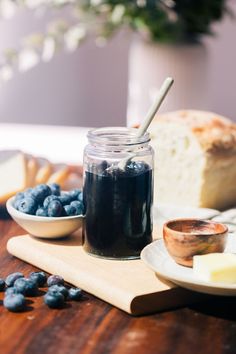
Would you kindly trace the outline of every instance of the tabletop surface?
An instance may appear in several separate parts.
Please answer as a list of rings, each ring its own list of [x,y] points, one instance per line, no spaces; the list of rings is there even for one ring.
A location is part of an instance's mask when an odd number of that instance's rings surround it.
[[[84,295],[83,301],[77,302],[68,302],[66,307],[60,310],[50,310],[43,302],[43,292],[37,297],[31,298],[25,312],[16,314],[7,311],[2,305],[3,293],[0,293],[0,354],[16,354],[20,353],[35,354],[75,354],[79,353],[86,354],[94,353],[99,354],[132,354],[137,352],[141,354],[190,354],[200,353],[207,354],[236,353],[236,298],[211,297],[206,301],[186,307],[142,317],[133,317],[118,309],[89,294]],[[86,143],[87,128],[50,127],[0,124],[0,149],[19,148],[29,153],[40,154],[50,159],[54,162],[62,161],[70,163],[77,163],[82,161],[82,154],[83,148]],[[26,276],[36,268],[13,257],[6,250],[7,240],[12,236],[23,234],[24,232],[16,223],[10,220],[0,220],[0,277],[4,277],[12,272],[21,271]]]
[[[85,353],[93,353],[100,354],[112,353],[116,354],[131,353],[163,354],[168,353],[184,354],[195,353],[235,353],[236,341],[236,298],[211,297],[206,301],[183,308],[141,317],[133,317],[85,292],[82,302],[68,302],[65,308],[58,310],[48,309],[43,302],[42,294],[30,300],[26,311],[22,313],[11,313],[2,306],[3,293],[0,293],[0,350],[1,354],[15,353],[43,354],[52,353],[62,354]],[[6,250],[6,244],[9,237],[22,234],[23,230],[14,222],[10,220],[0,220],[0,277],[4,277],[12,272],[20,271],[27,275],[36,268],[13,257]]]

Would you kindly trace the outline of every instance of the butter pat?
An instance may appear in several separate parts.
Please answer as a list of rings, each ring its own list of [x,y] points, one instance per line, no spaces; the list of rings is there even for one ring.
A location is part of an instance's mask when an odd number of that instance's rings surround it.
[[[236,255],[228,253],[212,253],[204,255],[197,255],[193,257],[193,271],[196,276],[200,279],[204,281],[215,282],[230,283],[236,283]]]

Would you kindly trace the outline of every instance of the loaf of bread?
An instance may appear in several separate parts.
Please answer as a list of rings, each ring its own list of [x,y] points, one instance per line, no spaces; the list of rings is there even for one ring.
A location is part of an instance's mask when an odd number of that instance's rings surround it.
[[[168,113],[156,116],[150,127],[152,145],[155,151],[154,194],[154,203],[164,203],[178,205],[224,209],[236,205],[236,125],[228,119],[214,113],[191,110]]]

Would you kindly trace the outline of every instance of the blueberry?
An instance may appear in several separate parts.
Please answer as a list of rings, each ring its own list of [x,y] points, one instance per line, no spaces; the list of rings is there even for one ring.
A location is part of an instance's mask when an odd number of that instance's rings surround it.
[[[82,297],[82,289],[78,288],[70,288],[68,291],[68,299],[78,301],[76,300],[80,300]]]
[[[79,197],[78,196],[81,192],[81,190],[77,188],[72,190],[69,192],[70,197],[71,195],[71,200],[75,200]]]
[[[49,205],[51,201],[55,200],[59,200],[59,198],[55,195],[50,195],[46,197],[43,203],[43,207],[46,208],[48,208],[48,204]]]
[[[7,276],[5,280],[5,282],[8,287],[12,287],[13,286],[15,281],[17,280],[15,279],[22,278],[25,276],[20,272],[14,272],[16,273],[12,273]]]
[[[23,199],[25,195],[24,192],[18,192],[15,196],[15,200]]]
[[[14,286],[16,288],[17,292],[27,296],[33,296],[37,295],[38,291],[38,287],[36,281],[35,281],[31,279],[24,278],[20,278],[15,281]]]
[[[52,275],[48,277],[47,282],[47,284],[50,288],[53,285],[64,285],[64,280],[61,276],[57,275]]]
[[[78,198],[77,196],[78,201],[83,202],[83,192],[81,191],[79,195],[78,193]]]
[[[76,208],[76,213],[77,215],[81,215],[83,212],[83,204],[81,202],[77,201],[73,201],[69,204],[72,206]]]
[[[96,166],[96,174],[102,174],[109,166],[108,162],[104,160],[105,161],[103,161],[99,164]]]
[[[34,215],[38,216],[47,217],[48,215],[47,209],[43,207],[41,207],[36,210],[36,214]]]
[[[24,198],[24,193],[22,192],[20,192],[16,194],[14,199],[14,203],[13,204],[16,209],[18,209],[19,203],[21,200],[22,199]]]
[[[52,194],[51,190],[49,186],[45,184],[39,184],[33,189],[32,193],[33,197],[37,200],[38,204],[39,204],[43,203],[44,199],[48,196]]]
[[[115,166],[110,170],[105,170],[103,174],[101,175],[104,176],[108,176],[113,178],[120,177],[124,177],[125,175],[125,171],[116,166]]]
[[[8,309],[10,311],[14,312],[18,312],[22,311],[25,307],[26,302],[25,297],[21,294],[9,294],[4,298],[3,303],[4,307]]]
[[[24,193],[24,197],[32,197],[33,199],[33,193],[32,195],[33,189],[34,188],[29,188],[25,190]]]
[[[54,200],[50,202],[48,206],[48,216],[51,217],[57,217],[62,216],[64,209],[63,211],[63,207],[60,201],[58,200]]]
[[[4,279],[0,278],[0,291],[4,291],[5,287],[5,283]]]
[[[14,294],[18,294],[18,292],[16,288],[12,286],[13,287],[6,288],[5,292],[5,296]]]
[[[28,214],[34,215],[37,209],[37,204],[35,200],[31,197],[26,197],[22,199],[21,199],[18,205],[18,210],[21,212]]]
[[[77,215],[77,208],[72,205],[65,205],[64,207],[65,215],[68,216],[72,216]]]
[[[131,161],[126,165],[125,170],[128,174],[133,175],[139,174],[145,172],[146,168],[147,168],[147,164],[143,163],[145,162],[137,161]]]
[[[46,275],[43,271],[38,271],[40,272],[34,272],[30,273],[30,274],[29,278],[36,282],[39,287],[43,287],[45,284],[47,280],[47,276]]]
[[[51,286],[48,288],[48,293],[54,293],[55,291],[58,292],[59,292],[64,296],[65,300],[68,296],[68,289],[64,286],[60,284],[56,284]]]
[[[21,199],[16,199],[18,200],[14,200],[13,207],[14,205],[15,209],[19,210],[19,204],[21,203]]]
[[[71,204],[69,203],[73,200],[72,199],[69,193],[63,193],[59,198],[60,201],[63,206],[66,205]]]
[[[64,305],[65,299],[63,295],[60,292],[56,291],[50,291],[52,292],[47,292],[44,296],[44,301],[45,303],[48,307],[57,309],[58,308],[62,308]]]
[[[60,189],[60,185],[56,183],[51,183],[53,184],[49,184],[49,187],[51,190],[52,195],[59,196],[61,191]]]

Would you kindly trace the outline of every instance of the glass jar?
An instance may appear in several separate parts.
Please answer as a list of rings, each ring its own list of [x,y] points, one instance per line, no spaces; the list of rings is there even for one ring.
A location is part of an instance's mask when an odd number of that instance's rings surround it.
[[[84,184],[83,191],[85,211],[85,219],[83,227],[83,246],[86,252],[92,255],[105,258],[116,259],[134,259],[140,257],[140,251],[148,244],[152,241],[152,212],[153,190],[153,150],[149,143],[150,140],[148,132],[141,137],[136,137],[137,129],[131,128],[108,127],[89,131],[88,136],[89,144],[85,147],[84,154]]]

